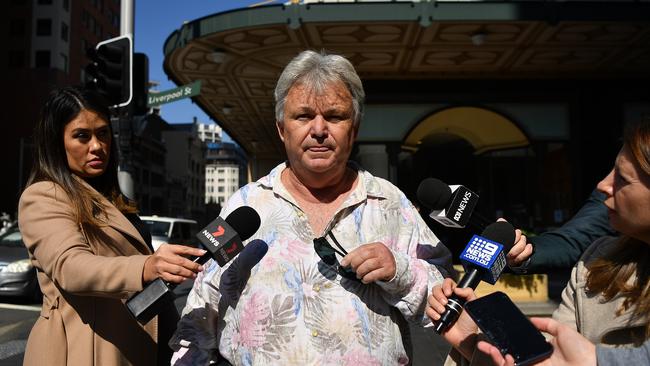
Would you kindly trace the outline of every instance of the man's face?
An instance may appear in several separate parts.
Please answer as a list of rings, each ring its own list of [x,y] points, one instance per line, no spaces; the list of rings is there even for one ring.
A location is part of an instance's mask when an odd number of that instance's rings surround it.
[[[329,174],[344,169],[352,149],[358,130],[354,127],[352,95],[341,81],[327,85],[324,89],[322,94],[316,94],[313,89],[302,84],[296,84],[289,90],[284,107],[284,121],[277,124],[280,137],[284,144],[291,167],[297,171],[301,171],[310,174]]]

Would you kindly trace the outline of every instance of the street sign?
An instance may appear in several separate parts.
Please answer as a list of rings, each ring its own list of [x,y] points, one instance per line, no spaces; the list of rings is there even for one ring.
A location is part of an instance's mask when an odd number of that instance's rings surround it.
[[[170,103],[182,99],[192,97],[200,94],[201,80],[196,80],[198,81],[176,88],[154,94],[150,92],[148,96],[148,100],[147,104],[149,107],[163,105],[161,104]]]

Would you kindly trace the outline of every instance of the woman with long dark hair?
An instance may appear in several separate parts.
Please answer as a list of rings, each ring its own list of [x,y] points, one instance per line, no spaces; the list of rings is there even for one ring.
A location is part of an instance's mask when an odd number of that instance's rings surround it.
[[[171,326],[155,318],[146,324],[139,324],[128,311],[123,301],[152,281],[160,277],[167,282],[180,283],[203,268],[182,256],[202,255],[204,251],[186,246],[165,244],[154,254],[145,240],[150,238],[137,218],[135,204],[121,193],[117,177],[118,158],[112,135],[109,110],[101,97],[94,93],[74,88],[63,88],[51,92],[34,132],[34,165],[27,186],[19,201],[19,225],[32,262],[36,269],[43,296],[42,311],[30,334],[24,358],[25,365],[149,365],[168,362],[169,353],[165,337],[160,334],[160,329]]]

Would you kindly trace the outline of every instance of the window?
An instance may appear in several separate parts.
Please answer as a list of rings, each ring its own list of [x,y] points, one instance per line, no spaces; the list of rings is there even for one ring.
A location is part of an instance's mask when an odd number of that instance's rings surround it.
[[[119,15],[109,9],[108,12],[108,19],[112,26],[118,28],[119,28],[120,24],[119,25],[120,22]]]
[[[50,51],[48,50],[37,50],[35,53],[35,67],[38,68],[49,68],[50,66]]]
[[[51,19],[47,18],[39,18],[41,19],[37,19],[36,31],[36,35],[39,36],[49,36],[51,35],[52,27],[52,23]]]
[[[90,15],[86,10],[83,10],[81,20],[83,26],[87,28],[85,29],[89,29]]]
[[[21,37],[25,35],[25,19],[12,19],[10,23],[10,36],[15,37]]]
[[[68,26],[66,23],[62,22],[61,25],[61,39],[66,42],[68,41],[68,33],[69,31]]]
[[[81,41],[81,49],[82,55],[86,56],[87,58],[88,52],[88,48],[89,50],[90,46],[89,42],[85,39],[82,38]]]
[[[60,56],[63,69],[64,72],[67,73],[68,73],[68,56],[62,53],[61,52]]]
[[[224,187],[218,187],[218,192],[222,193],[223,191],[224,193]]]

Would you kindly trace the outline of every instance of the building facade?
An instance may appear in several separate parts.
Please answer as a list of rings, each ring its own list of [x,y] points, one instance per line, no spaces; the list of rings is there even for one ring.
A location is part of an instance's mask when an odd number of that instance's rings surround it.
[[[162,140],[167,150],[166,157],[166,171],[169,178],[178,185],[185,187],[181,197],[183,204],[182,211],[174,213],[176,217],[193,218],[200,222],[205,215],[204,197],[205,193],[205,147],[203,143],[198,137],[198,128],[196,123],[187,123],[183,124],[169,124],[169,129],[162,131]]]
[[[69,0],[10,0],[4,4],[0,20],[4,27],[5,50],[0,53],[0,67],[3,85],[11,86],[11,90],[2,98],[3,117],[7,122],[3,128],[4,141],[0,146],[0,155],[7,157],[3,166],[5,177],[0,184],[3,193],[0,197],[0,211],[15,213],[19,196],[23,189],[31,167],[31,136],[42,106],[50,90],[60,86],[81,84],[83,76],[83,69],[88,62],[85,50],[99,42],[119,35],[120,2],[116,0],[73,1]]]

